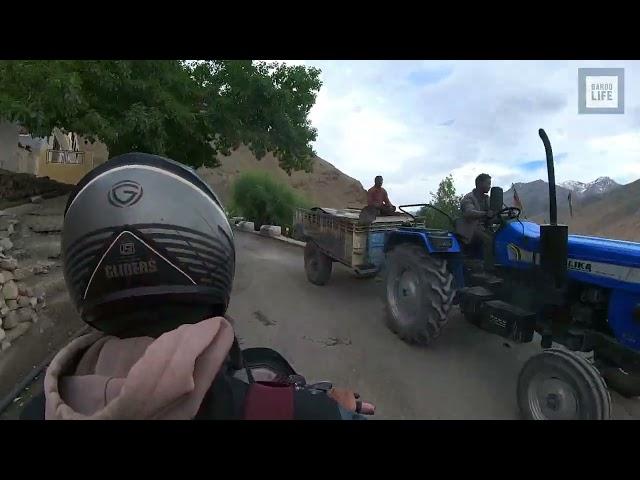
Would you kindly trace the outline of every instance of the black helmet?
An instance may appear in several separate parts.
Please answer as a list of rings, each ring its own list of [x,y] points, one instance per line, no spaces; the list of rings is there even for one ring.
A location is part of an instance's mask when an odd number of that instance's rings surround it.
[[[235,270],[235,250],[232,230],[217,195],[200,178],[193,169],[163,157],[140,153],[129,153],[114,158],[96,168],[82,179],[71,194],[66,205],[62,238],[62,253],[65,280],[72,300],[85,322],[108,334],[126,337],[143,335],[156,336],[186,323],[196,323],[207,317],[224,314],[228,306]]]

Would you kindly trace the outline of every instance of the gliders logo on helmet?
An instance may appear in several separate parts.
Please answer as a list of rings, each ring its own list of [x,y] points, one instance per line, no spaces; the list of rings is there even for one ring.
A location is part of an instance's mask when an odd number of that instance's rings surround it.
[[[143,194],[143,187],[138,183],[131,180],[124,180],[113,185],[108,194],[108,199],[110,204],[116,207],[122,208],[131,206],[137,203],[141,198]]]

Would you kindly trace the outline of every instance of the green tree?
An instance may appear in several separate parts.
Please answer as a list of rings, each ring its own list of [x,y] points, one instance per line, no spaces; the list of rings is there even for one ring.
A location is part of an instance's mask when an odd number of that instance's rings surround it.
[[[434,206],[454,219],[460,215],[460,203],[462,197],[457,195],[452,176],[453,175],[449,175],[440,182],[436,193],[430,192],[431,198],[429,204]],[[431,208],[426,207],[422,207],[419,212],[418,216],[423,218],[427,227],[432,228],[444,229],[448,230],[453,227],[445,215]]]
[[[321,85],[319,69],[250,61],[214,61],[192,62],[165,60],[123,61],[108,60],[92,61],[75,60],[47,61],[0,61],[0,118],[23,125],[33,136],[49,136],[54,127],[104,142],[113,156],[131,151],[140,151],[167,156],[192,166],[217,166],[216,153],[227,154],[243,142],[261,159],[267,151],[273,152],[287,172],[294,170],[310,170],[315,153],[311,146],[317,134],[307,118]]]
[[[236,179],[232,188],[231,203],[230,207],[231,211],[255,223],[256,230],[262,225],[279,225],[283,227],[292,227],[294,212],[297,207],[308,207],[308,202],[287,185],[279,182],[264,172],[245,172]]]

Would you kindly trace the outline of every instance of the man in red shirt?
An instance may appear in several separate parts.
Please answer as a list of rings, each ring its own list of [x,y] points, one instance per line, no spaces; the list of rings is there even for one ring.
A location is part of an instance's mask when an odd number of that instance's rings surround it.
[[[386,190],[382,188],[383,180],[382,176],[375,176],[375,183],[374,187],[370,188],[367,193],[367,207],[374,207],[378,209],[378,215],[391,215],[396,211],[396,207],[392,205],[388,197]]]

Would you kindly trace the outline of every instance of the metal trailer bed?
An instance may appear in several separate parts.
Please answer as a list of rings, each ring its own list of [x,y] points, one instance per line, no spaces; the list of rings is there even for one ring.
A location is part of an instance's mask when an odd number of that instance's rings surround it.
[[[424,226],[414,222],[411,216],[404,214],[389,216],[379,216],[372,224],[362,226],[359,222],[360,209],[340,209],[320,208],[316,207],[311,209],[296,209],[294,223],[302,226],[304,237],[315,242],[324,253],[333,259],[353,269],[358,273],[366,273],[378,270],[384,259],[384,248],[386,235],[392,231],[411,222],[412,226]]]

